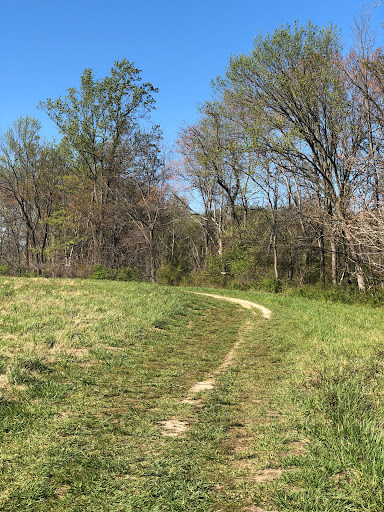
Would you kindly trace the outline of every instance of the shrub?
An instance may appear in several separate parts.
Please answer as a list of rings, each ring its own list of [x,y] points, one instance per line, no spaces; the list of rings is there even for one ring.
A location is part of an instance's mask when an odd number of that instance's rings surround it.
[[[36,271],[25,267],[21,267],[19,270],[19,273],[18,273],[20,277],[24,277],[28,278],[32,277],[36,277],[37,275]]]
[[[0,275],[3,276],[7,276],[11,274],[11,270],[8,264],[0,264]]]
[[[91,277],[93,279],[111,279],[112,275],[111,270],[104,266],[100,264],[93,266]]]
[[[142,279],[142,274],[140,270],[136,268],[125,267],[121,267],[117,272],[116,276],[116,280],[125,281],[141,281]]]
[[[380,288],[372,289],[365,292],[359,291],[356,286],[334,286],[330,285],[326,286],[322,285],[305,285],[296,289],[293,288],[289,290],[289,295],[294,296],[298,296],[314,300],[321,300],[327,302],[331,302],[349,304],[363,304],[375,307],[382,307],[384,304],[384,289]]]
[[[276,279],[277,278],[266,277],[258,284],[258,288],[261,290],[273,293],[278,293],[282,291],[282,283],[281,281]]]
[[[180,265],[176,265],[171,263],[167,263],[160,266],[157,271],[157,279],[160,284],[169,285],[175,285],[179,284],[184,274],[184,270]]]

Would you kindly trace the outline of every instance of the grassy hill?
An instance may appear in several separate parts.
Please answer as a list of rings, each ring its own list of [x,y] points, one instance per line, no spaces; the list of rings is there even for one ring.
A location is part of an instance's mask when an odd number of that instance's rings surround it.
[[[277,511],[384,511],[383,377],[384,373],[383,310],[354,305],[328,304],[305,299],[247,292],[217,291],[263,304],[274,311],[271,321],[233,304],[189,293],[185,290],[144,284],[97,281],[1,278],[0,285],[0,429],[2,447],[0,453],[0,511],[108,511],[154,511]],[[201,394],[201,403],[183,403],[189,389],[216,369],[235,342],[240,341],[233,365],[218,377],[215,388]],[[188,428],[179,436],[164,435],[163,422],[170,419],[180,422]]]

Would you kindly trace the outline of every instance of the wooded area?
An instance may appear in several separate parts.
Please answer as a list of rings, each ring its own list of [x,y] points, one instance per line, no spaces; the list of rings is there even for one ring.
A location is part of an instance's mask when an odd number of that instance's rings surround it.
[[[384,51],[376,45],[366,14],[354,26],[354,47],[345,54],[339,32],[334,26],[318,27],[311,24],[281,27],[272,34],[256,37],[251,53],[232,57],[225,74],[213,82],[213,100],[202,103],[198,122],[180,130],[177,160],[166,158],[160,128],[149,123],[156,90],[150,83],[143,83],[136,67],[126,60],[114,63],[109,76],[97,80],[91,69],[84,70],[79,88],[69,88],[67,97],[42,102],[40,106],[56,124],[63,138],[58,142],[41,139],[39,121],[28,117],[20,119],[0,139],[0,260],[3,272],[85,277],[95,275],[125,279],[139,277],[173,284],[184,280],[248,286],[269,279],[277,283],[283,280],[299,285],[310,283],[356,284],[360,290],[383,283],[384,275],[383,149],[384,126]],[[190,190],[199,196],[194,202],[187,202]]]

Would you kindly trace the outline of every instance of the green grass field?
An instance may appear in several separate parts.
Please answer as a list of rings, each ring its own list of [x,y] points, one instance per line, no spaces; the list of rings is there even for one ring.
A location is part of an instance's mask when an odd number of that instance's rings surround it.
[[[0,278],[0,431],[2,446],[0,453],[0,511],[133,512],[203,511],[208,512],[316,511],[329,512],[360,511],[384,511],[384,385],[384,311],[363,306],[334,304],[268,294],[217,290],[213,293],[243,298],[265,305],[274,312],[271,321],[231,303],[192,294],[187,290],[134,283],[97,281]],[[241,341],[233,364],[217,378],[216,387],[200,395],[201,403],[182,403],[190,388],[220,365],[235,341]],[[189,428],[179,436],[164,436],[162,423],[170,418],[181,422]]]

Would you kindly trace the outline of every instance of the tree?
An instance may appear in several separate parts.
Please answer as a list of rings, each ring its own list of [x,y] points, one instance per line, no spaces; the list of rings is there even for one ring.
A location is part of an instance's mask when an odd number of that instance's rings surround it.
[[[287,173],[290,169],[298,178],[306,181],[321,194],[325,214],[329,216],[329,236],[331,248],[333,281],[337,281],[336,251],[336,231],[342,232],[348,248],[348,255],[354,265],[359,289],[366,289],[361,256],[349,228],[349,206],[362,172],[354,164],[366,135],[359,110],[354,107],[354,98],[347,86],[340,62],[341,48],[338,35],[334,27],[319,28],[309,23],[309,25],[280,28],[271,35],[256,37],[254,49],[250,55],[242,55],[232,58],[225,77],[217,81],[216,86],[222,96],[230,96],[243,111],[244,132],[254,133],[255,146],[262,147],[277,164],[285,166]],[[254,129],[254,119],[262,119],[263,123]]]
[[[18,235],[16,244],[19,264],[21,262],[20,255],[23,251],[25,266],[34,268],[39,275],[42,267],[46,262],[46,251],[49,243],[50,229],[50,221],[57,205],[58,195],[58,187],[62,179],[65,166],[58,149],[40,138],[40,124],[35,118],[25,117],[16,121],[13,127],[6,132],[0,143],[0,189],[3,207],[4,220],[8,230],[12,233],[14,225]]]
[[[106,249],[110,244],[108,240],[109,234],[104,223],[107,208],[114,202],[113,191],[125,163],[125,141],[133,136],[138,129],[140,119],[146,118],[153,107],[154,102],[153,95],[157,90],[149,83],[142,83],[139,70],[131,63],[124,59],[115,63],[109,76],[97,80],[91,69],[86,69],[82,75],[79,89],[73,88],[68,89],[68,94],[64,99],[48,100],[39,105],[56,124],[65,140],[75,153],[76,158],[73,163],[73,173],[90,182],[90,199],[88,223],[90,230],[90,242],[94,263],[105,263]]]
[[[147,132],[141,131],[135,132],[132,138],[125,141],[125,151],[126,159],[124,168],[121,172],[121,178],[115,193],[116,203],[120,212],[119,223],[129,225],[136,230],[135,236],[137,244],[141,246],[141,263],[145,268],[146,273],[153,282],[156,277],[156,272],[159,262],[159,257],[160,250],[158,237],[162,222],[163,213],[167,208],[168,182],[168,170],[165,164],[161,149],[162,141],[162,133],[157,125]]]

